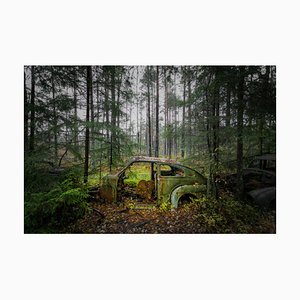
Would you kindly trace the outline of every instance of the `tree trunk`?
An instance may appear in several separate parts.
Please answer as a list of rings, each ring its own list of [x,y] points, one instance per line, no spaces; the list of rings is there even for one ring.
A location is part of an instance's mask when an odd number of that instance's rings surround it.
[[[97,73],[96,74],[97,78],[96,76],[96,102],[97,110],[96,119],[97,125],[99,125],[98,122],[99,124],[100,116],[100,97],[99,90],[98,71],[98,67],[96,70]],[[99,133],[99,126],[97,129],[97,133]]]
[[[35,137],[35,67],[33,66],[31,66],[31,93],[30,112],[30,132],[29,149],[30,151],[34,151]]]
[[[156,100],[154,92],[155,90],[154,83],[155,85],[154,79],[152,79],[152,74],[154,74],[154,68],[155,67],[151,66],[151,146],[152,152],[154,147],[154,151],[155,153],[155,148],[154,141],[155,137],[154,130],[155,130],[154,126],[155,122],[154,119],[155,115],[154,112],[155,98]]]
[[[188,155],[191,155],[192,143],[192,121],[191,104],[191,71],[189,68],[188,73],[188,131],[187,129],[188,143],[189,147],[188,148]]]
[[[156,132],[155,139],[156,137],[155,148],[155,156],[158,157],[159,157],[159,66],[156,66],[156,119],[155,117],[156,123]]]
[[[227,83],[227,89],[226,93],[227,91],[226,98],[226,127],[228,128],[230,127],[231,115],[231,92],[230,85],[231,84]]]
[[[117,106],[118,110],[117,115],[117,127],[120,128],[120,101],[121,86],[122,84],[122,73],[118,79],[117,95]]]
[[[95,168],[95,160],[94,156],[93,151],[95,147],[94,130],[94,105],[93,88],[93,71],[91,66],[91,70],[90,87],[90,101],[91,119],[91,137],[90,135],[91,143],[91,157],[92,167]]]
[[[167,148],[168,130],[168,92],[167,75],[167,67],[164,67],[164,76],[165,94],[165,117],[164,124],[165,130],[164,147],[164,156],[168,155],[167,154]]]
[[[264,132],[265,122],[266,122],[264,114],[261,112],[260,111],[259,126],[259,148],[260,154],[261,156],[264,152],[263,145],[264,137],[263,130]],[[266,72],[264,76],[264,97],[266,101],[269,96],[269,82],[270,70],[270,66],[266,66]]]
[[[148,72],[147,81],[147,111],[148,129],[148,156],[152,157],[151,139],[151,121],[150,104],[150,69],[148,65],[147,68],[147,74]]]
[[[220,92],[219,77],[219,67],[216,67],[215,76],[214,94],[213,105],[213,155],[214,161],[216,165],[216,169],[218,167],[219,159],[219,117],[220,105],[219,96]]]
[[[210,73],[207,80],[207,84],[205,89],[206,109],[206,132],[207,144],[209,156],[209,172],[207,186],[207,194],[216,200],[217,196],[217,192],[215,180],[216,172],[216,165],[214,156],[213,135],[213,122],[215,110],[214,105],[214,98],[210,100],[209,93],[209,89],[212,75]]]
[[[242,199],[243,194],[244,190],[243,179],[243,124],[244,102],[244,87],[245,67],[241,65],[238,69],[238,73],[239,77],[238,86],[237,97],[238,95],[237,104],[237,190],[237,195],[236,195],[238,199]]]
[[[27,96],[26,79],[26,75],[24,70],[24,151],[27,152],[28,146],[28,118],[29,120],[28,113],[28,101]]]
[[[77,78],[76,69],[74,69],[73,87],[73,91],[74,109],[74,144],[76,148],[78,145],[78,125],[77,118],[78,120],[77,107]]]
[[[140,154],[140,150],[141,146],[140,142],[140,138],[139,117],[139,96],[138,92],[139,78],[139,67],[137,67],[137,73],[136,90],[136,113],[137,125],[136,129],[137,133],[137,142],[139,154]]]
[[[104,87],[104,94],[105,100],[104,98],[105,115],[106,139],[106,143],[108,146],[110,141],[109,128],[109,107],[110,109],[109,100],[109,78],[108,67],[104,65],[103,70],[105,82]],[[108,166],[110,162],[110,148],[107,147],[107,151],[106,155],[108,160]]]
[[[181,158],[184,158],[185,156],[185,118],[186,100],[186,84],[185,71],[185,67],[183,67],[183,104],[182,121],[182,127],[181,144]]]
[[[52,92],[53,110],[53,121],[54,139],[54,156],[55,164],[57,164],[58,160],[58,147],[57,128],[57,122],[56,105],[55,92],[54,73],[54,68],[52,65],[51,70],[51,86]]]
[[[90,110],[90,101],[91,81],[91,74],[92,76],[91,70],[91,66],[87,66],[86,68],[87,74],[87,87],[86,114],[86,126],[85,145],[85,152],[84,171],[84,183],[87,183],[88,179],[89,158],[89,152],[90,134],[89,130]]]
[[[174,111],[174,137],[173,135],[174,143],[174,151],[175,159],[177,159],[177,144],[178,146],[177,137],[177,107],[176,84],[176,70],[174,73],[174,89],[175,101],[174,106],[175,104]]]
[[[113,163],[113,150],[115,146],[116,142],[116,115],[115,90],[115,66],[112,66],[111,69],[111,103],[112,107],[111,111],[112,117],[111,116],[112,125],[111,123],[112,128],[111,133],[110,152],[110,161],[109,165],[110,171],[111,171]]]

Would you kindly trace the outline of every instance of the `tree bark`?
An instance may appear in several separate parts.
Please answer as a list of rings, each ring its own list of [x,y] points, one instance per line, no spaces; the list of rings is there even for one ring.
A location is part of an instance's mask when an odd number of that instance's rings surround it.
[[[230,85],[231,84],[227,83],[226,98],[226,127],[228,128],[230,127],[231,115],[231,92]]]
[[[148,156],[152,157],[150,156],[152,156],[151,139],[152,141],[151,134],[151,121],[150,104],[150,69],[148,65],[147,68],[147,100],[148,98],[147,105],[147,111],[148,129]]]
[[[35,67],[33,66],[31,66],[31,93],[30,112],[30,134],[29,147],[29,151],[34,151],[35,137]]]
[[[168,130],[168,91],[167,74],[167,67],[164,67],[164,76],[165,94],[165,110],[164,115],[165,113],[164,124],[165,130],[164,147],[164,156],[168,155],[167,154],[167,150]]]
[[[139,98],[138,93],[139,77],[139,67],[137,67],[137,73],[136,90],[136,110],[137,128],[136,126],[137,134],[137,142],[139,154],[140,154],[141,145],[140,138],[139,117]]]
[[[191,71],[189,66],[188,73],[188,130],[187,128],[188,143],[189,147],[188,148],[188,155],[191,155],[192,143],[192,121],[191,104]]]
[[[237,190],[237,195],[236,195],[238,199],[242,199],[244,190],[243,177],[243,124],[244,102],[244,87],[245,67],[241,65],[238,69],[238,74],[239,78],[238,82],[237,101]]]
[[[28,118],[29,120],[28,113],[28,104],[26,82],[26,75],[24,70],[24,148],[25,152],[27,151],[28,147]]]
[[[109,145],[110,138],[109,131],[109,107],[110,109],[109,100],[109,78],[108,67],[104,65],[103,70],[105,83],[104,84],[104,108],[105,113],[106,135],[106,144]],[[110,160],[110,148],[107,148],[107,152],[106,154],[108,161],[107,160],[109,166]]]
[[[175,159],[177,159],[178,150],[177,131],[177,103],[176,86],[176,76],[177,74],[175,70],[174,75],[174,89],[175,101],[174,106],[175,104],[174,111],[174,137],[173,135],[174,143],[174,151]]]
[[[91,128],[91,132],[90,136],[91,142],[90,148],[91,158],[92,167],[95,168],[95,159],[93,153],[93,151],[95,147],[94,130],[95,130],[94,127],[95,123],[94,122],[94,115],[95,117],[94,110],[94,106],[93,87],[93,73],[92,66],[90,72],[91,72],[90,79],[90,110]]]
[[[87,74],[87,90],[86,111],[86,126],[85,145],[85,152],[84,171],[84,183],[87,183],[88,179],[89,158],[89,153],[90,133],[89,129],[90,113],[90,98],[91,78],[91,66],[87,66],[86,68]]]
[[[218,167],[219,159],[219,119],[220,103],[219,98],[220,94],[219,75],[219,68],[221,67],[216,67],[215,74],[214,96],[213,103],[213,155],[214,161],[216,165],[216,169]]]
[[[111,125],[112,127],[111,132],[110,151],[110,160],[109,167],[110,171],[111,171],[113,163],[113,150],[115,146],[116,142],[116,117],[115,92],[115,66],[112,66],[111,69],[111,103],[112,107],[111,112],[112,116],[111,119],[112,123]]]
[[[75,147],[78,146],[78,125],[77,118],[78,120],[77,107],[77,91],[76,93],[77,85],[77,77],[76,70],[74,67],[74,72],[73,87],[73,91],[74,109],[74,143]]]
[[[159,66],[156,66],[156,120],[156,132],[155,139],[156,137],[155,148],[155,156],[158,157],[159,157]]]
[[[181,158],[184,158],[185,156],[185,118],[186,100],[186,84],[185,71],[185,67],[183,67],[183,104],[182,121],[182,127],[181,144]]]
[[[216,200],[217,196],[217,192],[215,180],[216,172],[216,165],[214,156],[213,135],[213,126],[215,110],[214,105],[214,98],[213,96],[210,100],[209,89],[211,82],[212,74],[211,72],[208,76],[207,83],[205,89],[206,111],[206,132],[207,144],[209,156],[209,173],[207,185],[207,194]]]
[[[54,68],[52,65],[51,70],[51,86],[52,92],[53,110],[53,120],[54,140],[54,156],[55,164],[57,164],[58,160],[58,147],[57,128],[57,123],[56,104],[55,93],[54,72]]]

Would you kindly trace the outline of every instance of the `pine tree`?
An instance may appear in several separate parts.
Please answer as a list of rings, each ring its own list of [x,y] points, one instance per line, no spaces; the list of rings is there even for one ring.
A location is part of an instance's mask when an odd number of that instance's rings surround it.
[[[87,183],[88,179],[89,159],[89,154],[90,134],[89,128],[90,114],[90,93],[91,89],[92,73],[91,66],[87,66],[86,69],[86,96],[87,94],[86,101],[86,125],[85,144],[85,151],[84,170],[84,183]]]

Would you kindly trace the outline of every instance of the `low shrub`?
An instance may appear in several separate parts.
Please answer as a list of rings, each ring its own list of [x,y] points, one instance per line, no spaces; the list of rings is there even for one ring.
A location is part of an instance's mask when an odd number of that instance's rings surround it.
[[[84,215],[89,210],[89,206],[86,201],[89,196],[87,192],[84,188],[74,186],[74,183],[72,179],[68,179],[58,185],[47,192],[41,192],[37,193],[25,194],[25,205],[24,210],[25,214],[24,219],[24,229],[26,233],[45,232],[52,232],[64,227]]]
[[[271,214],[262,211],[258,208],[254,207],[243,202],[240,202],[230,197],[225,196],[216,200],[214,199],[203,198],[194,200],[197,205],[198,212],[197,217],[198,221],[203,229],[203,232],[208,233],[266,233],[275,232],[274,222],[270,221],[272,218]]]

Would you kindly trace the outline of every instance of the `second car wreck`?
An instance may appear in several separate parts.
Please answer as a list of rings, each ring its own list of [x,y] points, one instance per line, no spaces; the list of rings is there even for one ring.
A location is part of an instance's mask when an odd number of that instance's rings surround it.
[[[263,155],[257,156],[253,159],[248,168],[243,169],[243,181],[244,185],[245,197],[249,202],[266,209],[276,210],[276,154],[265,154]],[[232,174],[226,177],[226,183],[230,190],[236,191],[235,190],[237,179],[237,174]]]
[[[159,204],[166,203],[171,203],[173,208],[177,208],[179,203],[185,199],[201,197],[206,191],[206,181],[205,177],[195,170],[189,167],[183,165],[176,161],[152,157],[141,157],[135,157],[127,164],[128,165],[116,174],[109,174],[103,177],[100,189],[100,197],[108,202],[122,202],[124,199],[124,191],[130,189],[132,197],[134,195],[141,199],[153,203]],[[138,178],[134,185],[130,185],[129,179],[131,174],[131,168],[133,168],[139,164],[146,169],[145,178]]]

